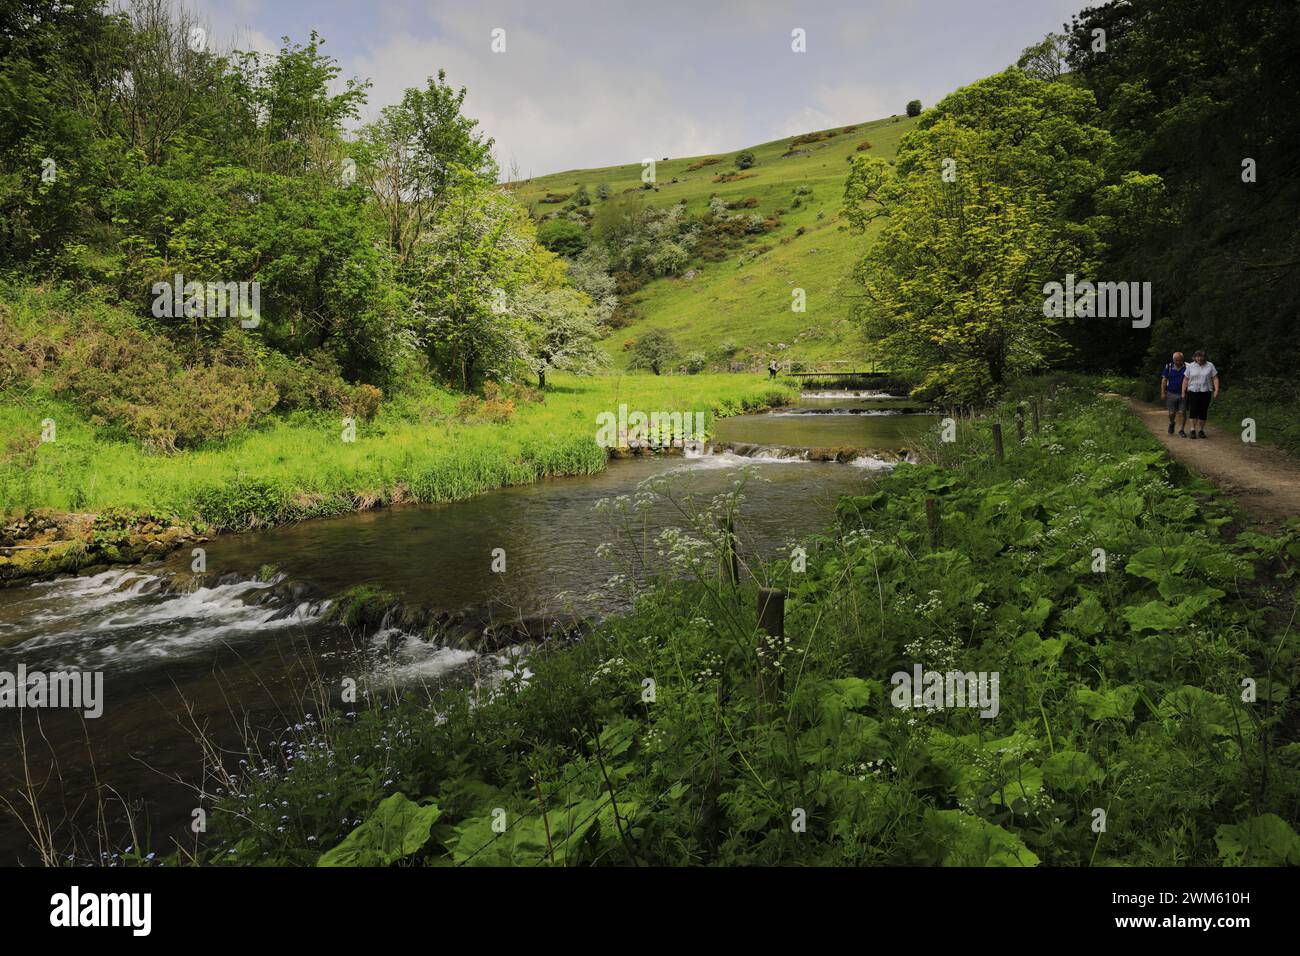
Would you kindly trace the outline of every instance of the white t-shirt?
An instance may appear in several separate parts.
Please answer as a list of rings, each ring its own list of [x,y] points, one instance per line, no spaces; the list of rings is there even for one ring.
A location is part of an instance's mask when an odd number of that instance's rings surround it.
[[[1187,392],[1208,392],[1213,390],[1212,380],[1218,373],[1213,363],[1207,360],[1203,366],[1194,361],[1186,365]]]

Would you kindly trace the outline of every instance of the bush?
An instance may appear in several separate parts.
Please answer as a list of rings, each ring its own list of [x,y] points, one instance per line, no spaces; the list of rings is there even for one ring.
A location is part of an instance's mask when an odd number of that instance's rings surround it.
[[[907,116],[911,117],[915,117],[920,115],[922,111],[922,105],[920,99],[915,99],[908,102],[906,109]]]
[[[679,350],[673,338],[663,329],[651,329],[631,347],[632,359],[629,365],[629,369],[647,369],[658,375],[678,357]]]
[[[44,336],[37,334],[28,336],[21,333],[0,306],[0,389],[29,383],[37,379],[54,355],[54,344]]]
[[[697,374],[703,371],[707,367],[708,361],[704,353],[697,351],[693,351],[687,355],[684,364],[685,371],[689,374]]]
[[[573,259],[585,249],[589,241],[589,234],[581,226],[569,219],[551,219],[542,223],[537,230],[537,241],[551,252]]]
[[[737,154],[734,161],[736,168],[742,170],[747,169],[755,165],[755,159],[754,154],[750,151],[746,150]]]
[[[277,393],[276,408],[282,410],[332,410],[341,408],[350,397],[350,388],[342,377],[338,362],[331,354],[322,349],[295,360],[277,352],[269,352],[263,359],[263,369]]]
[[[97,415],[114,422],[148,448],[164,452],[225,438],[269,412],[276,404],[277,392],[259,366],[219,364],[181,368],[179,357],[164,340],[128,327],[111,332],[83,330],[71,338],[54,379],[54,387]]]
[[[344,406],[345,410],[354,418],[368,422],[373,420],[377,414],[382,400],[382,393],[380,389],[372,385],[363,383],[353,386]]]

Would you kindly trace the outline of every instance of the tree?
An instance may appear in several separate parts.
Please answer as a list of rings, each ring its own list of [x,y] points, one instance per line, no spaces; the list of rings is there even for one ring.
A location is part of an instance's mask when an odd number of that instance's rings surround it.
[[[1300,21],[1294,0],[1254,0],[1245,7],[1231,0],[1126,0],[1092,5],[1075,16],[1068,30],[1070,80],[1095,95],[1104,123],[1117,141],[1111,163],[1130,179],[1107,221],[1107,269],[1152,281],[1162,307],[1153,324],[1146,365],[1159,358],[1174,343],[1194,343],[1209,350],[1220,368],[1233,365],[1239,374],[1290,375],[1300,280],[1300,231],[1294,226],[1300,195],[1300,112],[1295,106],[1300,83]],[[1126,339],[1100,343],[1098,360],[1135,368],[1137,356]],[[1121,208],[1133,199],[1142,214],[1132,218]]]
[[[438,212],[437,206],[455,179],[468,174],[487,183],[494,181],[498,170],[491,156],[492,138],[484,139],[476,130],[477,122],[461,114],[466,89],[453,90],[445,81],[445,71],[440,70],[436,78],[428,77],[425,89],[408,88],[399,104],[383,108],[379,120],[363,129],[362,171],[387,228],[388,242],[404,266]]]
[[[920,99],[915,99],[908,102],[906,108],[906,114],[910,117],[915,117],[920,115],[922,111],[922,105]]]
[[[1110,142],[1104,131],[1092,125],[1096,112],[1086,92],[1034,81],[1013,69],[951,94],[930,112],[900,146],[896,166],[857,156],[846,189],[846,219],[860,230],[879,218],[884,223],[855,272],[865,294],[859,311],[866,331],[899,366],[925,374],[922,391],[957,400],[984,399],[999,390],[1010,373],[1040,366],[1061,346],[1060,319],[1045,317],[1043,284],[1068,272],[1085,273],[1095,261],[1100,242],[1094,230],[1071,219],[1087,208],[1102,177],[1100,162]],[[952,177],[940,175],[948,162]]]
[[[1069,48],[1067,35],[1049,32],[1043,40],[1024,49],[1015,65],[1027,75],[1046,82],[1056,82],[1066,71],[1065,58]]]
[[[591,244],[579,256],[567,263],[570,280],[574,287],[590,298],[593,317],[598,326],[608,323],[618,305],[617,284],[610,272],[610,257],[604,247],[598,244]]]
[[[656,375],[662,374],[663,368],[672,364],[680,354],[679,348],[669,333],[662,329],[654,328],[646,332],[632,347],[629,369],[648,369]]]
[[[540,224],[537,230],[537,241],[549,251],[568,258],[577,257],[586,247],[590,237],[583,227],[569,219],[556,218],[547,220]]]
[[[435,367],[463,388],[470,389],[486,378],[505,378],[527,367],[529,354],[526,324],[514,311],[514,298],[532,277],[536,264],[533,222],[506,191],[489,185],[470,170],[462,170],[446,191],[433,222],[426,229],[415,252],[414,307],[419,338]]]
[[[517,297],[515,305],[517,312],[527,323],[530,363],[537,375],[539,388],[546,388],[546,373],[551,370],[589,374],[608,366],[609,358],[597,344],[598,326],[587,296],[573,288],[558,282],[528,285]]]
[[[756,160],[752,151],[746,150],[736,154],[735,163],[736,168],[742,170],[750,168],[755,165]]]

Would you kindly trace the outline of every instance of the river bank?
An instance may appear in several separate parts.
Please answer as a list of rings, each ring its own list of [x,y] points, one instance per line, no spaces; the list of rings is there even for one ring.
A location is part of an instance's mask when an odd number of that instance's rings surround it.
[[[101,718],[83,723],[74,712],[44,712],[41,738],[23,747],[16,723],[0,739],[0,765],[18,774],[9,784],[21,791],[24,767],[39,779],[50,756],[58,762],[61,785],[40,797],[40,806],[55,819],[70,815],[103,785],[148,802],[131,817],[157,834],[187,832],[194,799],[180,781],[201,782],[203,745],[193,738],[199,725],[226,753],[259,746],[242,735],[251,728],[264,745],[303,709],[319,714],[314,682],[333,691],[352,681],[360,707],[408,695],[421,699],[460,686],[491,688],[522,654],[534,658],[552,647],[566,647],[594,621],[631,610],[639,589],[654,584],[640,568],[611,565],[607,552],[633,522],[639,537],[716,535],[717,528],[697,528],[689,515],[719,498],[743,500],[737,531],[741,574],[748,574],[833,518],[839,496],[860,494],[893,457],[885,450],[868,462],[843,464],[705,448],[683,454],[621,457],[591,476],[558,477],[491,490],[462,501],[393,506],[244,533],[217,535],[204,544],[206,572],[193,572],[189,548],[148,565],[110,570],[0,591],[0,655],[33,671],[104,672],[108,703]],[[792,438],[811,446],[852,420],[858,447],[891,447],[898,433],[890,417],[847,414],[796,415],[803,429]],[[773,413],[729,417],[736,430],[761,432]],[[907,416],[911,446],[933,422],[922,416]],[[22,852],[27,841],[0,839],[0,854]],[[120,833],[120,807],[112,806],[106,832]]]
[[[348,423],[319,415],[289,417],[214,446],[168,455],[149,454],[132,442],[112,440],[73,406],[38,393],[0,403],[0,431],[39,435],[43,419],[57,423],[56,439],[32,443],[29,459],[0,476],[0,510],[8,517],[0,530],[0,583],[155,558],[215,533],[253,530],[402,503],[458,501],[489,490],[562,475],[592,475],[606,467],[609,453],[595,442],[598,414],[617,414],[620,404],[645,413],[705,413],[707,430],[714,419],[788,403],[798,390],[793,386],[756,377],[727,375],[655,376],[647,374],[589,377],[554,375],[552,387],[532,400],[487,402],[426,385],[393,398],[372,422]]]
[[[663,575],[657,587],[637,587],[633,611],[607,619],[566,651],[518,656],[494,683],[440,696],[435,707],[414,701],[318,710],[221,779],[207,849],[185,859],[236,864],[574,865],[607,864],[1267,865],[1294,862],[1300,841],[1291,827],[1300,798],[1291,679],[1298,651],[1278,587],[1290,575],[1296,532],[1274,537],[1233,529],[1233,506],[1169,460],[1128,410],[1073,388],[1045,406],[1042,430],[995,456],[987,422],[961,423],[955,441],[926,449],[936,461],[873,476],[873,490],[843,499],[835,526],[805,542],[804,560],[760,563],[739,587],[718,583],[716,542],[703,532],[739,510],[725,496],[701,510],[695,533],[643,541],[632,527],[618,545],[627,567],[646,561]],[[991,709],[897,694],[897,676],[917,669],[1000,676],[1000,698]],[[786,589],[783,637],[765,636],[756,625],[756,586]],[[398,824],[415,828],[397,852],[382,831]]]

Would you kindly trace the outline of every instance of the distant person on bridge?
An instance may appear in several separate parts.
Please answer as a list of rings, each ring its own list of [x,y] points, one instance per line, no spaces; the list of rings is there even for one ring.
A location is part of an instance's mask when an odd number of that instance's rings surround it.
[[[768,369],[769,373],[769,379],[772,380],[776,378],[778,366],[774,359],[769,361]]]
[[[1187,406],[1183,394],[1183,382],[1187,370],[1182,353],[1175,351],[1172,356],[1172,361],[1166,365],[1162,371],[1160,387],[1161,400],[1166,403],[1169,418],[1168,433],[1172,435],[1175,430],[1175,419],[1181,415],[1178,433],[1181,437],[1187,437],[1184,431],[1187,417]]]
[[[1182,387],[1187,406],[1187,417],[1191,420],[1192,432],[1188,437],[1206,439],[1205,426],[1211,399],[1218,397],[1220,386],[1217,368],[1211,363],[1207,361],[1205,352],[1198,350],[1194,355],[1194,360],[1187,368]]]

